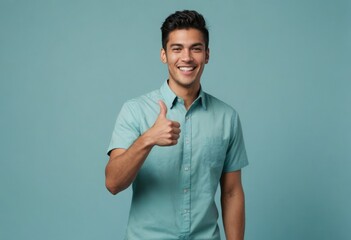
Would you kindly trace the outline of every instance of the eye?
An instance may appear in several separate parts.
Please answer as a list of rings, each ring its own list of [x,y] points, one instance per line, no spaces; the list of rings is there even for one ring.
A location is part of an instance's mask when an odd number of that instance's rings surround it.
[[[181,48],[179,47],[176,47],[172,48],[172,51],[175,52],[180,52],[181,50]]]
[[[195,52],[201,52],[202,50],[202,48],[200,47],[194,47],[191,49]]]

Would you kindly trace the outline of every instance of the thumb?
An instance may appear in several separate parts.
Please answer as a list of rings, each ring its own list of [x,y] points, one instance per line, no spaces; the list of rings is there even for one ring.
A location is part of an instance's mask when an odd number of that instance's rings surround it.
[[[159,117],[161,116],[165,118],[166,118],[167,111],[167,107],[163,101],[161,100],[159,100],[160,111],[159,116]]]

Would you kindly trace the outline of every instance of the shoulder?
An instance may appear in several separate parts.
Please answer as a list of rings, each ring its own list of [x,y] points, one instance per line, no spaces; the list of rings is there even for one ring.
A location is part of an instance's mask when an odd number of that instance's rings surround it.
[[[160,90],[155,90],[150,92],[149,92],[140,96],[128,100],[122,105],[125,107],[127,107],[131,109],[137,110],[137,109],[141,110],[142,109],[146,106],[152,103],[157,103],[161,96]]]
[[[221,113],[226,115],[230,115],[234,117],[237,117],[238,113],[237,112],[232,106],[228,104],[216,97],[204,91],[205,95],[207,108],[211,111],[213,111],[217,113]]]

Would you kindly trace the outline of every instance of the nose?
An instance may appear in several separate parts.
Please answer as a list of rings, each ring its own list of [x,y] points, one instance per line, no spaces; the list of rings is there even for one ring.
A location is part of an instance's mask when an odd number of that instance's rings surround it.
[[[193,60],[192,58],[191,51],[188,49],[183,49],[181,58],[184,62],[188,62]]]

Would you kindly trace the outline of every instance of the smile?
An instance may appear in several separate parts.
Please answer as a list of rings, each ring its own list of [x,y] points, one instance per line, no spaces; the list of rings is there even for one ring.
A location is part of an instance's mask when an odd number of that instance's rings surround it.
[[[188,71],[192,71],[197,67],[179,67],[177,68],[181,71],[187,72]]]

